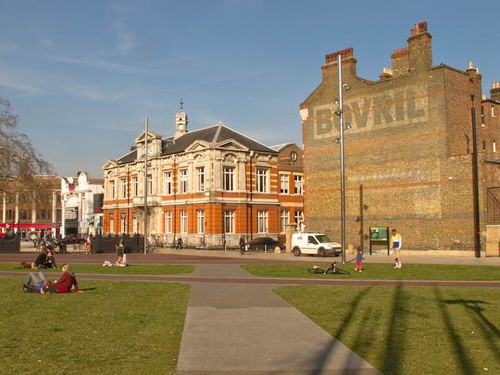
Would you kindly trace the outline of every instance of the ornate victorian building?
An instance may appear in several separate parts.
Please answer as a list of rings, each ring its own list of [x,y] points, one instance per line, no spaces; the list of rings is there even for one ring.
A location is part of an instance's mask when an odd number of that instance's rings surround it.
[[[302,215],[303,199],[302,149],[293,144],[269,147],[222,124],[188,132],[188,117],[182,109],[176,115],[175,135],[165,138],[153,131],[143,132],[135,139],[135,144],[127,154],[116,160],[109,160],[104,167],[104,233],[144,233],[144,222],[148,224],[147,233],[162,237],[165,242],[170,243],[178,236],[189,246],[237,246],[240,236],[244,235],[248,239],[259,236],[284,237],[286,224],[299,220]],[[144,220],[145,190],[147,188],[147,220]],[[148,165],[145,169],[145,152],[147,152]]]

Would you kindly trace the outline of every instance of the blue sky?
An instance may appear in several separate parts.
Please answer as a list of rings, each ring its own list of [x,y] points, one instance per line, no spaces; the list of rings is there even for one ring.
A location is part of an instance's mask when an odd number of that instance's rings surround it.
[[[384,66],[390,66],[390,55],[393,50],[404,46],[414,23],[426,20],[433,38],[434,66],[442,62],[463,70],[471,59],[483,75],[483,88],[488,93],[491,82],[500,80],[500,34],[499,30],[500,0],[475,2],[458,0],[381,1],[355,0],[345,1],[243,0],[125,1],[88,0],[72,1],[0,0],[0,96],[8,99],[19,118],[20,130],[28,135],[39,152],[52,163],[58,174],[69,176],[81,170],[88,171],[92,177],[101,177],[104,163],[125,154],[143,128],[144,117],[149,116],[150,128],[165,136],[173,134],[175,114],[182,96],[190,121],[189,130],[206,127],[219,122],[270,145],[288,142],[302,143],[298,106],[320,82],[325,54],[352,46],[358,62],[358,76],[376,80]]]

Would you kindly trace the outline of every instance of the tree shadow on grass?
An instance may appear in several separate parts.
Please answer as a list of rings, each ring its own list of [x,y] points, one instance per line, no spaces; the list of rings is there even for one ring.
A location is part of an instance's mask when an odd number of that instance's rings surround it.
[[[447,332],[453,346],[453,353],[457,362],[461,365],[458,366],[463,374],[471,374],[475,373],[473,363],[469,359],[470,357],[468,353],[461,337],[457,333],[457,328],[453,324],[452,317],[447,308],[447,304],[449,305],[450,303],[443,300],[441,292],[439,288],[435,287],[434,289],[434,293],[436,297],[437,305],[441,314],[442,321],[444,322],[447,330]]]
[[[452,299],[454,300],[443,300],[444,303],[451,305],[463,305],[467,310],[471,314],[472,314],[483,323],[480,327],[482,329],[497,337],[500,337],[500,332],[498,328],[488,319],[484,316],[483,312],[485,309],[479,305],[486,304],[491,304],[488,302],[476,300]]]
[[[360,291],[354,299],[350,307],[348,315],[344,318],[343,323],[337,330],[334,334],[334,338],[329,341],[328,345],[325,346],[319,355],[313,362],[317,364],[317,368],[312,371],[310,375],[319,375],[323,373],[323,368],[326,364],[331,353],[335,351],[338,340],[342,341],[344,334],[351,324],[358,307],[361,302],[363,298],[373,288],[369,287]],[[348,371],[353,371],[351,370],[345,370]]]
[[[388,331],[386,335],[386,341],[383,362],[381,370],[386,374],[398,375],[403,373],[402,364],[405,344],[406,332],[407,313],[402,313],[405,307],[404,300],[403,288],[399,285],[395,287],[392,302],[391,312],[389,316]]]
[[[444,303],[450,305],[462,305],[475,322],[477,326],[483,333],[483,337],[488,343],[487,347],[491,350],[496,358],[500,357],[498,344],[496,339],[500,338],[500,331],[484,314],[485,309],[480,305],[489,304],[491,303],[485,301],[479,300],[450,299],[449,299],[447,300],[443,300]]]

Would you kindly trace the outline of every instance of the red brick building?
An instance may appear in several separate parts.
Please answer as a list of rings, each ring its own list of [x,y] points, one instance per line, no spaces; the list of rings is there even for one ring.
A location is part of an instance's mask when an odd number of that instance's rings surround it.
[[[148,233],[159,236],[167,243],[180,236],[187,246],[199,246],[206,243],[208,247],[223,246],[237,246],[240,236],[244,235],[248,239],[260,236],[285,237],[285,224],[293,222],[301,216],[303,208],[302,150],[294,144],[269,147],[222,124],[187,132],[188,121],[186,113],[182,110],[176,114],[176,130],[174,136],[164,137],[152,131],[144,132],[138,136],[130,152],[115,160],[108,161],[104,167],[104,233],[144,233],[144,165],[146,137],[148,158],[147,191]]]

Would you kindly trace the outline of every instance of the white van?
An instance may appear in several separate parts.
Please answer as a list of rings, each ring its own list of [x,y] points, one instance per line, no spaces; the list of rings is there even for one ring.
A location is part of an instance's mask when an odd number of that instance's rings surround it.
[[[292,250],[295,256],[299,256],[302,254],[312,254],[322,256],[332,255],[339,256],[342,251],[340,244],[332,241],[325,233],[292,233]]]

